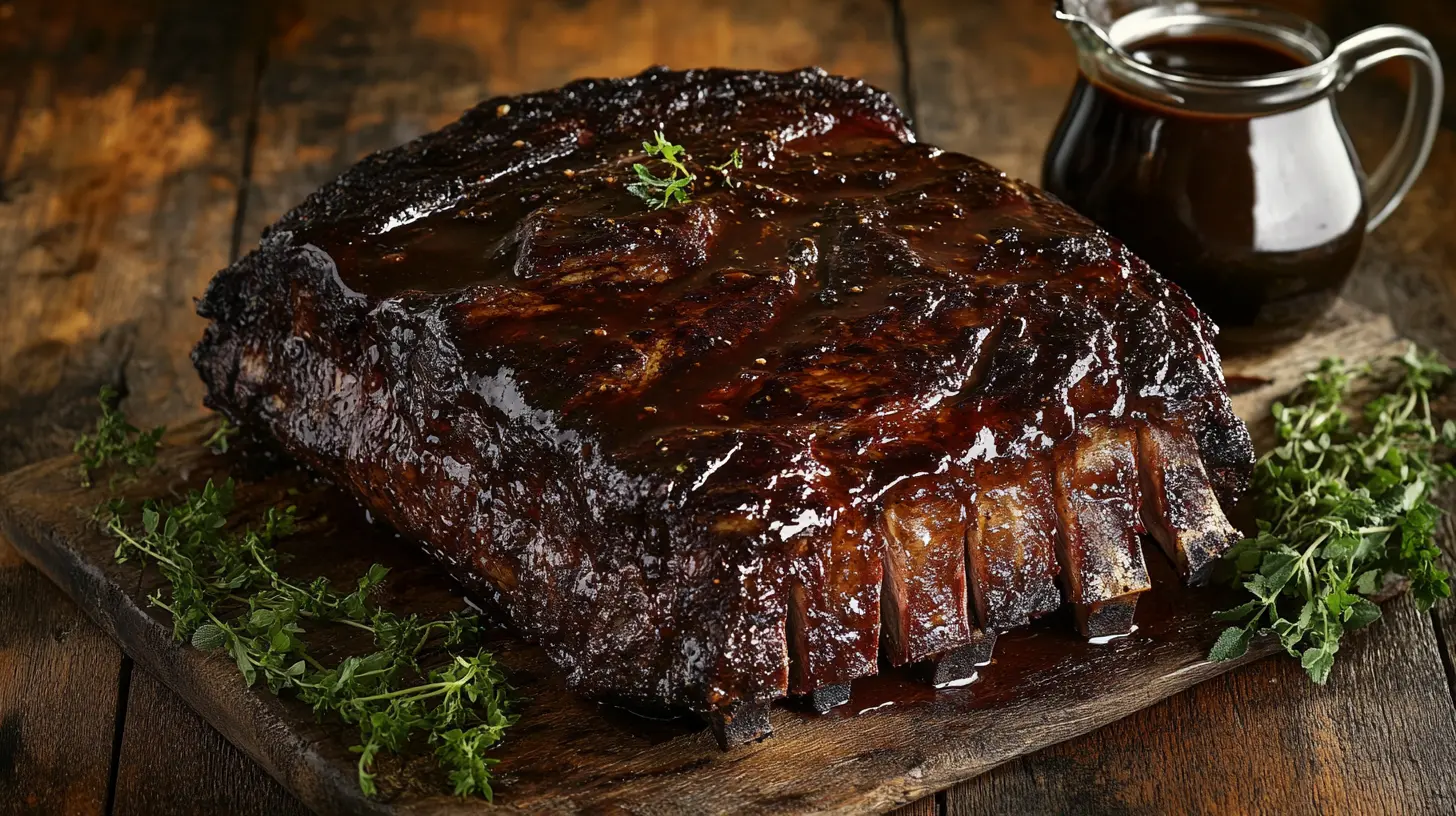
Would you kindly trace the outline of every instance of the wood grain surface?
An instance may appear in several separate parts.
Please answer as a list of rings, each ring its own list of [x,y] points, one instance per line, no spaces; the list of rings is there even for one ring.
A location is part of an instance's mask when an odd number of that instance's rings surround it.
[[[493,0],[489,3],[364,0],[330,3],[158,0],[0,0],[0,471],[62,452],[94,415],[93,394],[105,382],[128,391],[127,410],[149,423],[195,416],[200,391],[185,356],[201,325],[189,305],[213,271],[254,242],[260,227],[358,156],[438,125],[484,95],[547,87],[578,75],[630,73],[652,63],[784,68],[810,63],[868,77],[912,107],[924,138],[975,154],[1031,179],[1071,80],[1072,49],[1038,3],[1020,0],[661,2],[650,0]],[[1432,773],[1424,801],[1406,760],[1427,757],[1406,740],[1412,704],[1360,672],[1337,674],[1326,689],[1310,689],[1276,661],[1264,661],[1069,744],[1004,767],[935,801],[942,812],[1158,812],[1207,809],[1210,802],[1246,803],[1249,751],[1238,738],[1256,705],[1271,735],[1359,722],[1359,752],[1330,753],[1316,763],[1292,750],[1293,739],[1268,743],[1284,760],[1262,780],[1295,812],[1341,801],[1353,812],[1450,812],[1451,785]],[[124,806],[120,782],[151,791],[144,803],[152,813],[195,812],[199,800],[241,812],[280,793],[275,784],[186,710],[160,696],[142,700],[142,675],[35,572],[0,556],[0,802],[34,801],[41,811],[89,812]],[[1402,331],[1453,354],[1452,304],[1456,299],[1456,105],[1449,104],[1431,167],[1395,216],[1372,236],[1348,297],[1392,316]],[[1404,22],[1430,35],[1449,67],[1456,66],[1456,16],[1447,0],[1275,0],[1344,35],[1377,22]],[[1401,73],[1392,69],[1360,81],[1340,100],[1356,144],[1373,161],[1401,113]],[[176,753],[220,758],[196,763],[186,785],[154,765],[132,769],[148,752],[120,750],[133,727],[177,740]],[[1084,778],[1085,797],[1059,780],[1073,758],[1090,768],[1109,750],[1128,776],[1151,780],[1126,797]],[[23,671],[40,664],[63,666],[88,710],[81,715]],[[1414,670],[1400,681],[1449,688],[1456,612],[1440,610],[1442,674]],[[77,622],[65,641],[38,636],[27,627],[36,619]],[[1429,650],[1418,626],[1398,634],[1401,654],[1424,655]],[[1162,741],[1159,754],[1138,750],[1172,726],[1208,740]],[[63,777],[45,757],[71,764]],[[77,716],[109,734],[86,733]],[[94,752],[103,772],[87,772]]]
[[[257,768],[253,761],[227,743],[225,739],[151,673],[139,668],[134,670],[126,713],[127,723],[119,748],[113,812],[119,816],[149,816],[157,813],[230,814],[234,816],[302,816],[310,812],[290,793]],[[183,746],[186,750],[176,751],[173,746]]]
[[[104,813],[106,805],[122,661],[120,650],[40,573],[22,562],[13,548],[0,536],[0,608],[6,616],[0,628],[0,802],[30,810],[60,813]]]

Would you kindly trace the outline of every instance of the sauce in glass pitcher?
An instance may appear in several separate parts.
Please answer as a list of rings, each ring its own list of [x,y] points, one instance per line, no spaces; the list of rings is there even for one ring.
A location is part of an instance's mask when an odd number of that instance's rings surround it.
[[[1365,180],[1329,96],[1286,110],[1245,114],[1170,107],[1088,79],[1084,73],[1079,78],[1044,163],[1043,186],[1120,238],[1158,272],[1180,285],[1224,329],[1220,345],[1237,348],[1298,339],[1336,299],[1357,260],[1366,230]],[[1196,34],[1153,37],[1123,47],[1134,61],[1168,73],[1218,80],[1263,77],[1309,66],[1315,59],[1263,40]]]

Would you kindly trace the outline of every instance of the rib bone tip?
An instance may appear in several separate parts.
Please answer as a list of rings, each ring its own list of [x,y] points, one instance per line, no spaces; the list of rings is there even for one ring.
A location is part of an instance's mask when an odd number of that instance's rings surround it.
[[[808,701],[813,710],[821,714],[848,702],[850,697],[851,687],[848,683],[823,686],[812,691],[808,696]]]
[[[726,750],[732,747],[764,739],[771,735],[773,731],[769,718],[769,705],[764,703],[743,701],[726,708],[714,710],[708,714],[709,725],[720,748]]]
[[[1087,604],[1078,604],[1074,607],[1078,629],[1084,637],[1095,638],[1128,634],[1133,630],[1138,597],[1138,593],[1131,593],[1103,601]]]
[[[979,668],[990,662],[995,642],[995,634],[985,634],[975,642],[950,650],[929,663],[927,673],[929,682],[937,687],[968,680],[976,676]]]

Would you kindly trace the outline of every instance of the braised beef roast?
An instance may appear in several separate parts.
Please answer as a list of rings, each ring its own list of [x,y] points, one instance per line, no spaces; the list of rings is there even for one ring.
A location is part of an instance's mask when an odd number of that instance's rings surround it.
[[[1219,507],[1242,490],[1253,462],[1248,432],[1231,410],[1208,322],[1185,296],[1103,231],[1045,194],[975,159],[919,143],[885,92],[813,69],[787,73],[652,70],[630,79],[578,81],[556,91],[488,100],[442,130],[365,159],[271,226],[257,249],[215,277],[197,311],[212,322],[193,355],[214,407],[237,423],[263,430],[421,545],[466,587],[491,599],[590,696],[657,701],[703,712],[729,744],[767,733],[769,702],[797,694],[824,708],[846,700],[849,681],[889,664],[929,661],[934,682],[963,680],[988,659],[996,635],[1069,602],[1087,636],[1126,631],[1149,579],[1138,538],[1146,530],[1195,582],[1237,535]],[[643,148],[659,129],[685,149],[689,200],[657,209],[629,190],[636,162],[663,178],[670,168]]]

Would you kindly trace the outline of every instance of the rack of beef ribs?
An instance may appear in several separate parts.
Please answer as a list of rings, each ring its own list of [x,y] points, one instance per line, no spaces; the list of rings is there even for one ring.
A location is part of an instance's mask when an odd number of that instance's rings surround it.
[[[703,713],[726,745],[765,735],[771,701],[798,695],[821,709],[847,700],[849,682],[888,664],[924,664],[933,683],[962,682],[989,659],[996,635],[1070,602],[1087,636],[1126,632],[1149,578],[1137,537],[1147,530],[1193,580],[1237,537],[1219,507],[1240,491],[1253,464],[1248,432],[1231,411],[1208,323],[1189,300],[1103,231],[1037,190],[973,158],[917,143],[889,96],[862,83],[811,70],[783,73],[652,70],[628,79],[579,81],[555,91],[487,101],[442,130],[364,160],[270,227],[257,249],[215,277],[198,309],[211,323],[193,355],[214,407],[235,422],[264,430],[423,547],[469,589],[490,598],[590,696],[654,701]],[[658,129],[686,147],[691,200],[653,209],[627,190],[635,162],[665,172],[642,148]],[[739,150],[742,169],[713,169]]]

